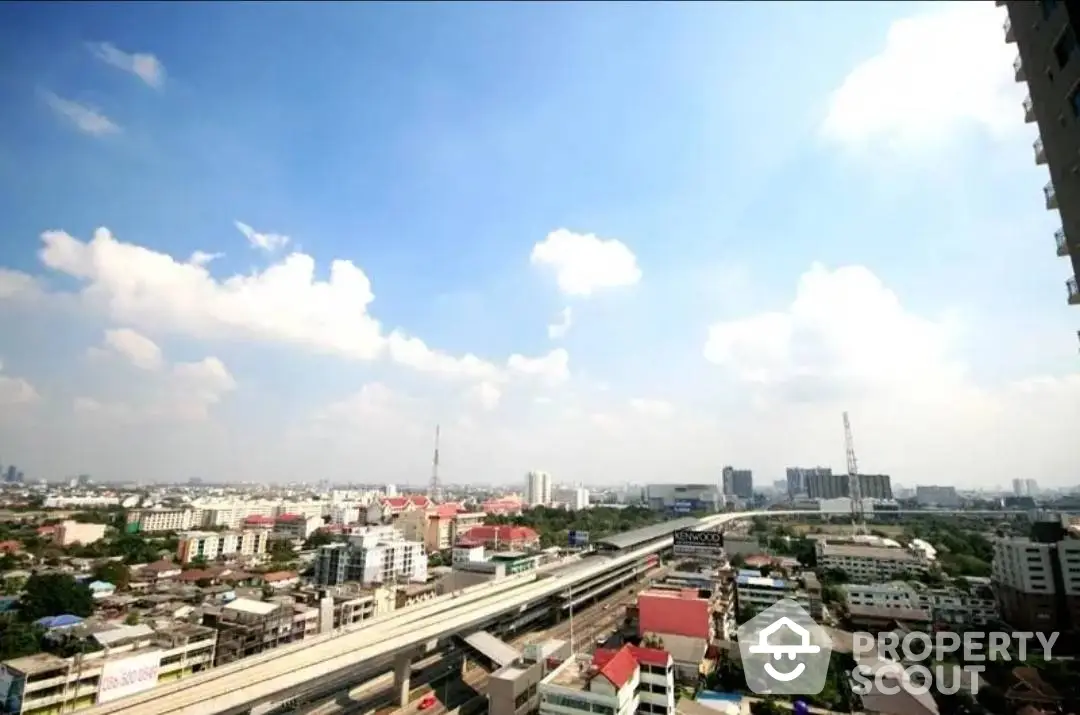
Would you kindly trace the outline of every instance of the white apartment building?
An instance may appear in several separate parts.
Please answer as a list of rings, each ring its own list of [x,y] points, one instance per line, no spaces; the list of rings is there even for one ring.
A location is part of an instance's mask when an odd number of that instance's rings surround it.
[[[885,582],[904,574],[915,574],[928,571],[932,563],[924,554],[897,547],[885,547],[850,544],[834,544],[818,540],[816,546],[818,567],[825,569],[839,569],[846,573],[851,581],[861,583]]]
[[[525,481],[525,487],[523,497],[524,502],[529,506],[544,506],[549,505],[552,501],[552,479],[549,473],[542,471],[531,471],[526,474]]]
[[[561,487],[553,491],[553,501],[571,510],[582,510],[589,507],[589,490],[579,487]]]
[[[277,517],[274,523],[272,533],[276,538],[300,541],[305,540],[312,535],[315,531],[323,526],[323,518],[316,516],[308,516],[301,514],[285,514]]]
[[[167,508],[136,509],[127,513],[127,525],[141,533],[150,533],[191,530],[202,525],[202,513],[198,510],[187,508],[171,509]]]
[[[984,625],[996,619],[998,614],[993,594],[985,587],[974,587],[970,592],[954,587],[930,588],[920,583],[895,581],[881,584],[844,584],[842,588],[847,606],[888,610],[924,610],[930,612],[935,622],[963,625]]]
[[[786,599],[794,600],[807,612],[811,612],[811,600],[808,591],[804,589],[798,581],[791,579],[784,579],[762,576],[759,572],[746,570],[738,573],[735,580],[736,604],[739,611],[749,610],[760,612]]]
[[[54,496],[46,497],[43,501],[43,508],[95,507],[118,506],[122,500],[118,497],[95,496],[85,495],[69,495],[67,496]]]
[[[208,561],[224,557],[257,556],[266,553],[269,531],[265,529],[249,529],[241,531],[215,532],[199,531],[180,533],[177,553],[179,563],[186,564],[200,557]]]
[[[634,715],[638,713],[661,715],[674,715],[675,709],[674,661],[666,651],[627,645],[616,651],[598,649],[591,659],[582,656],[572,657],[560,665],[539,682],[540,715]]]
[[[314,581],[320,585],[333,586],[348,582],[358,582],[365,585],[418,582],[425,582],[427,578],[427,557],[422,543],[403,540],[395,529],[379,529],[350,536],[347,544],[337,543],[320,547],[315,563]]]

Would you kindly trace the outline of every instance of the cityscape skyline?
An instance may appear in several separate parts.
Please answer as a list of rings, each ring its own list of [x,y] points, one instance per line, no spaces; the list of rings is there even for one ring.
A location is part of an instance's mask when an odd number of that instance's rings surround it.
[[[661,7],[563,6],[542,14],[530,7],[445,7],[435,20],[388,6],[326,6],[302,24],[287,6],[259,17],[267,32],[294,30],[305,52],[233,52],[253,17],[244,5],[67,8],[64,23],[33,4],[5,7],[0,35],[20,68],[0,89],[13,117],[0,143],[0,453],[36,481],[86,473],[111,481],[370,482],[425,485],[430,477],[433,428],[441,424],[439,476],[443,483],[515,484],[536,468],[565,483],[720,483],[725,464],[752,470],[756,484],[773,484],[793,465],[844,465],[843,411],[849,411],[861,470],[906,485],[980,486],[1033,478],[1044,489],[1073,487],[1077,480],[1070,440],[1080,422],[1076,327],[1050,241],[1057,224],[1041,193],[1046,171],[1031,159],[1035,130],[1026,123],[1001,9],[988,2],[933,5],[787,6],[783,29],[769,21],[769,8],[736,5]],[[784,48],[763,64],[765,46]]]

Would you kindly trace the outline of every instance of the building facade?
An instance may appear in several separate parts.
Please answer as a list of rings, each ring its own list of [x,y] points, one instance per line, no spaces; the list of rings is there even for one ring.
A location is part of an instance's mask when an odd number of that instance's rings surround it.
[[[655,511],[669,511],[679,513],[687,513],[699,511],[714,513],[723,509],[724,501],[721,491],[714,485],[708,484],[650,484],[644,488],[644,497],[647,507]]]
[[[316,556],[313,579],[319,586],[335,586],[348,582],[356,582],[367,585],[419,582],[427,581],[427,558],[423,544],[401,538],[388,538],[384,536],[363,534],[349,537],[348,543],[338,543],[321,546]]]
[[[722,494],[726,497],[735,497],[746,500],[752,499],[753,495],[753,481],[752,470],[746,469],[739,469],[729,466],[725,466],[722,471],[722,485],[721,483]]]
[[[1023,103],[1023,113],[1026,121],[1037,125],[1039,135],[1033,143],[1033,159],[1036,164],[1047,165],[1050,180],[1043,187],[1043,202],[1047,210],[1058,212],[1061,224],[1054,237],[1056,256],[1069,258],[1070,264],[1065,284],[1065,298],[1070,305],[1080,304],[1077,277],[1080,273],[1080,42],[1080,5],[1074,0],[997,1],[1006,6],[1008,15],[1004,28],[1004,39],[1017,45],[1018,55],[1014,64],[1015,80],[1027,84],[1028,96]]]
[[[616,651],[598,648],[592,657],[572,657],[556,668],[539,683],[540,715],[635,715],[640,712],[655,715],[674,715],[676,694],[674,678],[674,663],[670,655],[664,650],[626,645]]]
[[[850,498],[850,480],[848,474],[834,474],[830,471],[809,473],[805,475],[808,499],[827,499]],[[891,485],[891,479],[889,475],[879,475],[859,474],[858,479],[861,499],[891,500],[893,496]]]
[[[1014,627],[1041,632],[1072,632],[1080,628],[1080,541],[1058,524],[1036,525],[1033,537],[999,539],[994,542],[994,554],[991,577],[994,591],[1002,619]]]
[[[825,569],[836,569],[844,572],[851,581],[861,583],[885,582],[899,577],[927,572],[933,562],[920,552],[898,547],[885,547],[850,544],[835,544],[819,541],[816,545],[818,567]]]
[[[526,474],[523,499],[526,504],[531,507],[538,506],[548,506],[552,501],[552,490],[553,488],[551,474],[543,471],[531,471]]]
[[[242,531],[213,532],[207,531],[186,532],[179,536],[177,552],[178,560],[181,564],[188,564],[200,558],[206,561],[213,561],[219,558],[260,556],[266,552],[269,539],[269,529],[246,529]]]

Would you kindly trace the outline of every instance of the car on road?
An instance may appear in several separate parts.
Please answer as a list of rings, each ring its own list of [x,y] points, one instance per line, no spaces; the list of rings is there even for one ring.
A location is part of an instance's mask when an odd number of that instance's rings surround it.
[[[425,711],[434,707],[437,703],[436,697],[433,693],[429,693],[420,700],[418,708],[421,711]]]

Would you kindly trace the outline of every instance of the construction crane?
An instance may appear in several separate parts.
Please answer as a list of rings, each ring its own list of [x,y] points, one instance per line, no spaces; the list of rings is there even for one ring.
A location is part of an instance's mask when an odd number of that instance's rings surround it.
[[[852,527],[853,534],[865,534],[865,520],[857,460],[848,412],[844,411],[843,420],[847,466],[849,490],[851,505]]]

